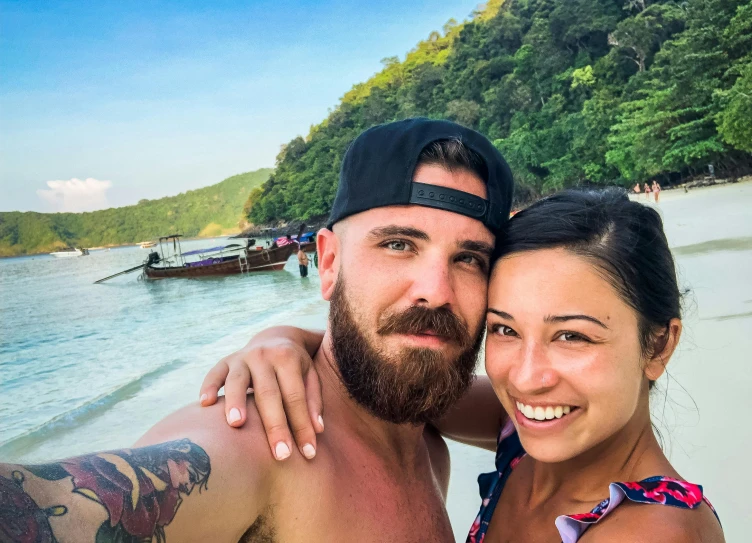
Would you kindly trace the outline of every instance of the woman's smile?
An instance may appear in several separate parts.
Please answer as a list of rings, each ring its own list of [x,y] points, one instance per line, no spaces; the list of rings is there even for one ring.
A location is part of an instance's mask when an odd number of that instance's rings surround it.
[[[514,414],[514,418],[518,427],[526,431],[530,430],[536,432],[558,431],[570,425],[575,419],[579,417],[583,410],[579,407],[565,403],[539,402],[524,402],[515,398],[511,398],[515,405]]]

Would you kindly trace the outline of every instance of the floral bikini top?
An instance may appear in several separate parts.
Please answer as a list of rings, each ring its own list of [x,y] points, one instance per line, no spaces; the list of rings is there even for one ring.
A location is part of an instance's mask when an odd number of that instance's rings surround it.
[[[694,509],[704,501],[718,517],[710,502],[703,495],[702,486],[667,477],[655,476],[636,482],[617,482],[609,484],[609,496],[588,513],[558,516],[555,522],[563,543],[575,543],[590,526],[600,521],[626,499],[639,503],[666,505],[689,509]],[[483,543],[491,519],[508,477],[526,453],[522,446],[512,421],[508,420],[500,432],[495,462],[496,471],[480,475],[478,479],[482,501],[480,511],[471,528],[466,543]]]

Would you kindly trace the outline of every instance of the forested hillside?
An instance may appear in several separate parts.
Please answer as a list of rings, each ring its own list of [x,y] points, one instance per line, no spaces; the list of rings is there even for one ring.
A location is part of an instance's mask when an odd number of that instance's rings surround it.
[[[23,254],[46,252],[69,245],[87,247],[138,242],[178,232],[188,236],[217,236],[230,229],[237,230],[243,218],[243,206],[251,190],[265,181],[271,172],[270,168],[233,176],[215,185],[155,200],[142,200],[136,205],[84,213],[66,213],[0,212],[0,256],[11,256]]]
[[[276,169],[267,182],[252,192],[245,206],[251,221],[258,224],[280,220],[303,219],[328,213],[336,188],[341,159],[349,142],[364,129],[378,123],[417,115],[452,119],[486,133],[509,161],[517,181],[517,199],[525,200],[566,187],[588,184],[620,184],[626,186],[658,177],[664,184],[703,173],[711,163],[719,175],[736,175],[750,171],[752,159],[752,0],[693,0],[681,1],[615,0],[492,0],[465,24],[450,21],[404,57],[384,58],[384,69],[367,82],[354,86],[321,124],[313,127],[307,137],[291,140],[278,156]]]

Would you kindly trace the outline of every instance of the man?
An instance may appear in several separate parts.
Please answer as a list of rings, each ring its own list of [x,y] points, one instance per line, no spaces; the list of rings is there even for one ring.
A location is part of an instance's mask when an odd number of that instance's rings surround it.
[[[303,249],[302,250],[302,245],[299,244],[299,248],[297,254],[299,265],[300,277],[307,277],[308,273],[308,268],[309,260],[307,255]]]
[[[246,407],[248,422],[240,431],[225,425],[222,401],[210,408],[186,407],[157,424],[130,450],[110,451],[37,466],[0,465],[0,534],[7,539],[98,541],[236,541],[309,542],[454,541],[444,505],[448,487],[449,461],[445,442],[425,424],[441,415],[464,393],[472,378],[486,304],[487,278],[494,239],[508,217],[512,190],[511,174],[501,155],[482,135],[450,122],[411,119],[372,128],[360,135],[346,152],[329,226],[317,235],[322,296],[332,303],[324,344],[315,356],[327,411],[327,431],[315,445],[307,442],[297,452],[281,440],[269,451],[254,400],[249,396]]]

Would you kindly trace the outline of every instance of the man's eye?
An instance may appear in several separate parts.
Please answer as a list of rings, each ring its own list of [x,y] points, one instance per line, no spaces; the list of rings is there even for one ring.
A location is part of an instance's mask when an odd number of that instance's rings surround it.
[[[484,270],[488,267],[485,260],[474,254],[462,254],[457,259],[459,262],[480,268]]]
[[[408,249],[407,243],[401,240],[394,240],[386,243],[386,247],[392,250],[397,251],[404,251]]]

